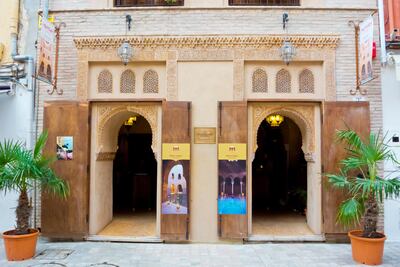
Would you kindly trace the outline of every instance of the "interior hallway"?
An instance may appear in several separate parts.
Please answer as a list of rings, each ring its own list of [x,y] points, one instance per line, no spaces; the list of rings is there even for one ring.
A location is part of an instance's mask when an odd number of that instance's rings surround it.
[[[295,236],[312,235],[314,234],[309,228],[306,221],[306,216],[302,215],[298,213],[291,212],[279,213],[259,213],[261,212],[253,214],[252,220],[252,234],[255,235],[287,236]]]
[[[155,211],[150,211],[148,212],[122,213],[118,213],[114,215],[112,222],[108,225],[101,231],[97,234],[103,236],[113,236],[136,237],[152,237],[156,236],[156,215]]]

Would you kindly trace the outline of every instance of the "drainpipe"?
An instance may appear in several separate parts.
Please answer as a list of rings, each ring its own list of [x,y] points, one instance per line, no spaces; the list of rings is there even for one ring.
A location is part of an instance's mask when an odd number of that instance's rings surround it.
[[[381,62],[382,66],[385,66],[387,62],[386,45],[385,29],[384,20],[384,7],[383,0],[378,0],[378,6],[379,26],[380,38],[381,58]]]

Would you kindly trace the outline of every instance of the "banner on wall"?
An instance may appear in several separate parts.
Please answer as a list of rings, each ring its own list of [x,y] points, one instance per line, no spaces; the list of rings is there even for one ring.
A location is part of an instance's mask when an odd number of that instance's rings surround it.
[[[244,215],[247,211],[246,193],[247,175],[246,167],[247,151],[247,144],[218,144],[218,182],[219,186],[218,205],[218,214],[223,215]]]
[[[162,214],[188,214],[188,184],[190,176],[190,144],[163,144],[162,147]]]
[[[40,79],[52,84],[52,80],[54,68],[53,55],[54,48],[55,32],[55,27],[50,21],[42,20],[42,26],[40,32],[39,54],[39,58],[38,75]]]
[[[370,16],[364,20],[359,26],[360,27],[359,34],[359,45],[360,49],[359,53],[360,59],[359,69],[360,73],[359,74],[361,78],[361,84],[364,84],[368,82],[373,79],[372,61],[373,57],[372,53],[373,51],[373,18],[374,17]]]

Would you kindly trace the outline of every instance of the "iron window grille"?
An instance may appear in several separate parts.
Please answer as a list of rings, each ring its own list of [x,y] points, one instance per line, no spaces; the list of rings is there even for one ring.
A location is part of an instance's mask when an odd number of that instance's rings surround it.
[[[229,5],[234,6],[300,6],[300,0],[229,0]]]
[[[139,7],[158,6],[183,6],[184,4],[184,0],[178,0],[174,3],[168,3],[168,1],[164,0],[114,0],[114,6],[117,7]]]

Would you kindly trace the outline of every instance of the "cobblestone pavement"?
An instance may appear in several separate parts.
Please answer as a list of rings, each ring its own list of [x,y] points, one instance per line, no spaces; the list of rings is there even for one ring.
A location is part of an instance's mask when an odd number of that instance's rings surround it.
[[[0,243],[0,266],[30,266],[35,267],[44,266],[51,267],[94,266],[98,267],[113,266],[129,267],[134,266],[160,266],[165,267],[172,266],[176,267],[191,266],[225,266],[229,267],[242,266],[268,266],[279,267],[287,266],[294,267],[298,266],[304,267],[319,266],[323,267],[344,266],[359,266],[352,261],[350,244],[299,243],[291,244],[286,243],[276,244],[150,244],[91,242],[59,242],[51,243],[44,241],[39,242],[35,259],[22,262],[6,262],[2,239]],[[393,243],[387,242],[385,247],[384,266],[400,266],[400,243]],[[48,254],[42,254],[45,250]]]

